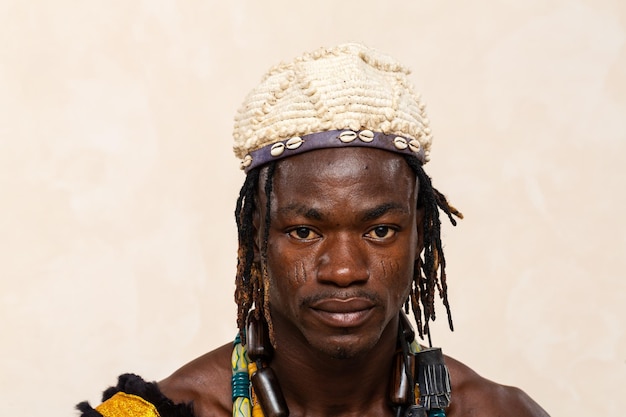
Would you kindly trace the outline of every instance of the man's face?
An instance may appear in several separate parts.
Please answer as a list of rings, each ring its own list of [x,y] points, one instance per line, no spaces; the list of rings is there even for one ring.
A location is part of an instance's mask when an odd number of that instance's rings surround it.
[[[271,198],[271,218],[267,254],[269,281],[269,305],[279,349],[282,342],[293,337],[316,350],[337,358],[355,357],[374,348],[391,321],[396,317],[409,292],[416,257],[419,252],[418,237],[417,188],[414,174],[402,157],[386,151],[367,148],[317,150],[285,159],[278,163],[273,182],[274,186]],[[266,198],[261,192],[259,219],[264,219]]]

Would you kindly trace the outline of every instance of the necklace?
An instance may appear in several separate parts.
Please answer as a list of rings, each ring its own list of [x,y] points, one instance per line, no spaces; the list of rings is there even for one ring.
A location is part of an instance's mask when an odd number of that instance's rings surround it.
[[[400,328],[398,338],[399,349],[395,355],[389,397],[396,410],[396,417],[446,417],[445,410],[450,402],[450,380],[448,370],[444,363],[441,348],[423,348],[415,341],[413,331],[406,316],[401,312]],[[264,329],[262,320],[249,320],[247,332],[248,346],[242,344],[238,333],[234,340],[231,359],[232,371],[231,385],[232,389],[233,417],[287,417],[289,412],[281,392],[279,383],[272,369],[263,365],[271,360],[271,347],[264,346]]]

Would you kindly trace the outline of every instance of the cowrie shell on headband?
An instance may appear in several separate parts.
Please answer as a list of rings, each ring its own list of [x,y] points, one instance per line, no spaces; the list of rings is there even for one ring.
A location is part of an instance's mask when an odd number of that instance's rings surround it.
[[[394,145],[397,149],[402,150],[406,149],[408,146],[407,140],[401,137],[396,137],[394,140]]]
[[[303,139],[299,137],[295,136],[297,137],[293,137],[286,142],[286,148],[290,150],[296,149],[300,147],[303,143]]]
[[[252,156],[248,154],[248,155],[245,156],[241,162],[242,167],[245,167],[243,168],[250,166],[252,162]]]
[[[275,157],[278,156],[279,156],[284,152],[285,146],[282,142],[278,142],[271,147],[270,154]]]
[[[348,143],[351,142],[357,138],[357,136],[356,132],[352,131],[342,131],[339,136],[339,140],[344,143]]]
[[[407,144],[412,152],[418,153],[420,150],[420,142],[414,139]]]
[[[374,138],[374,133],[370,130],[364,130],[358,133],[358,135],[359,139],[367,143],[372,142]]]

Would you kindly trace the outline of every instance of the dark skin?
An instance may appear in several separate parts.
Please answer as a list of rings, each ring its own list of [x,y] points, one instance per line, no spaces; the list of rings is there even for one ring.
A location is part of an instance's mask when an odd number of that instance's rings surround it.
[[[366,148],[352,148],[339,150],[323,149],[284,159],[278,165],[275,173],[267,256],[269,283],[269,307],[274,328],[276,349],[271,365],[280,382],[291,416],[369,416],[391,416],[393,411],[388,402],[388,382],[391,376],[391,361],[396,345],[399,312],[408,294],[415,261],[422,248],[421,213],[415,208],[419,187],[411,170],[402,157],[386,151]],[[164,394],[176,402],[193,402],[197,417],[232,415],[230,358],[233,346],[229,343],[189,363],[159,384]],[[496,384],[483,378],[456,360],[446,357],[452,380],[452,404],[447,410],[447,416],[510,416],[515,417],[548,416],[541,408],[520,390]],[[255,222],[258,237],[262,235],[266,195],[258,195],[260,211]]]

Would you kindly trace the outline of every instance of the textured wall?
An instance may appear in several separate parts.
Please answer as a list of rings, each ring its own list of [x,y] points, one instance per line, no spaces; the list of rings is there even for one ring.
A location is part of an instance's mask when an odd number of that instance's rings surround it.
[[[0,415],[67,417],[78,400],[98,401],[100,392],[122,372],[133,371],[158,380],[189,360],[234,336],[233,272],[236,259],[232,207],[242,178],[230,150],[231,120],[240,101],[270,65],[318,47],[356,39],[393,55],[414,69],[413,80],[427,102],[435,140],[428,173],[467,217],[457,228],[444,227],[455,332],[447,332],[444,319],[437,322],[433,341],[492,380],[523,387],[553,415],[623,416],[626,379],[625,305],[626,225],[622,211],[626,178],[626,7],[624,1],[493,1],[489,2],[399,1],[234,2],[116,1],[0,1]]]

